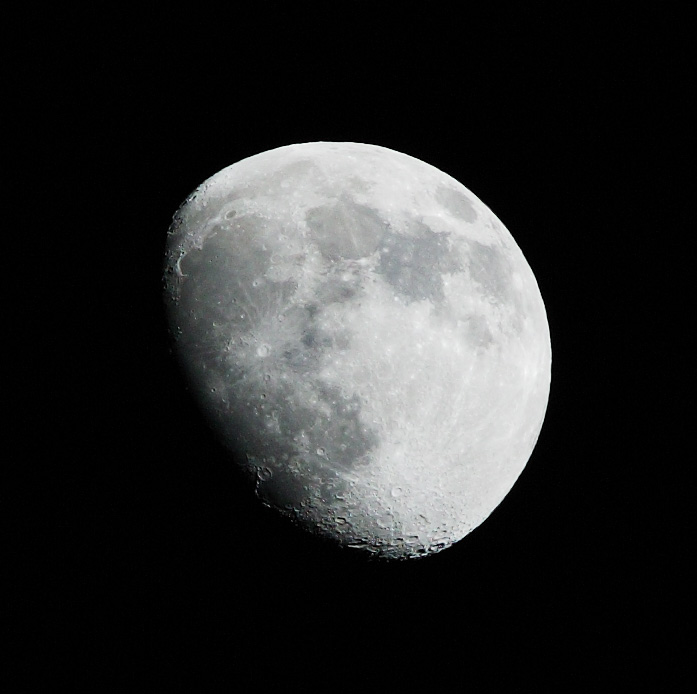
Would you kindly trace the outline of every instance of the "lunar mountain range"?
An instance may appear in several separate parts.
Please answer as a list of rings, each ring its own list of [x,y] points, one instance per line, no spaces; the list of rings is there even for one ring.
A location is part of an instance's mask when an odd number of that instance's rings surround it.
[[[356,143],[315,142],[282,147],[244,159],[209,178],[191,194],[176,213],[168,235],[165,266],[165,299],[174,348],[197,402],[233,458],[252,479],[259,499],[305,528],[348,546],[390,559],[432,555],[459,540],[484,521],[512,487],[530,457],[542,427],[550,388],[551,346],[545,310],[535,277],[514,239],[489,208],[454,178],[421,161],[383,147]]]

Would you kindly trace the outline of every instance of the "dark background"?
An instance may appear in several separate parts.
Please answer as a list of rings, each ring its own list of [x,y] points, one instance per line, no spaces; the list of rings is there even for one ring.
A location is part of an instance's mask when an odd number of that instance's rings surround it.
[[[132,14],[101,9],[25,19],[17,27],[25,42],[10,78],[19,89],[14,111],[31,126],[20,137],[31,153],[32,177],[56,196],[50,212],[25,211],[44,231],[43,256],[51,256],[53,284],[40,313],[44,326],[42,400],[29,406],[31,474],[46,496],[18,527],[34,531],[21,556],[38,588],[21,605],[25,629],[15,640],[46,672],[69,682],[118,681],[151,686],[186,680],[234,687],[297,686],[315,692],[357,686],[482,686],[489,691],[526,689],[542,674],[564,689],[581,680],[597,685],[649,677],[683,679],[690,671],[674,637],[682,630],[688,490],[675,460],[675,431],[688,423],[684,412],[667,422],[666,407],[685,396],[672,370],[680,358],[671,306],[683,296],[675,264],[689,219],[681,210],[689,68],[683,18],[670,13],[580,12],[565,4],[543,3],[515,10],[452,14],[447,3],[418,6],[356,2],[322,7],[258,2],[257,9],[140,11]],[[508,227],[534,270],[547,308],[553,351],[551,395],[541,438],[519,482],[486,522],[451,549],[423,561],[392,564],[368,562],[303,535],[258,507],[192,407],[169,353],[161,301],[161,265],[167,228],[174,210],[198,184],[228,164],[277,146],[317,140],[371,142],[420,158],[458,179],[486,203]]]

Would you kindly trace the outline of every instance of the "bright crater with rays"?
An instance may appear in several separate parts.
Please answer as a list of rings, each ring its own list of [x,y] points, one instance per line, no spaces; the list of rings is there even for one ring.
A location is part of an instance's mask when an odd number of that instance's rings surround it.
[[[422,161],[385,148],[367,144],[317,142],[282,147],[253,156],[220,171],[198,187],[176,213],[167,240],[165,298],[176,352],[199,404],[223,442],[253,480],[259,499],[313,532],[388,559],[424,556],[450,546],[483,522],[513,486],[532,453],[544,419],[550,387],[551,351],[545,308],[534,276],[515,240],[487,206],[456,180]]]

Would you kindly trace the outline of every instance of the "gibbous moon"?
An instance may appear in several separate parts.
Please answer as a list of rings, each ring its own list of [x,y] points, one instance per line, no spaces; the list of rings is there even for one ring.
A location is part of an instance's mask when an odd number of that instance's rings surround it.
[[[165,300],[176,352],[197,401],[231,455],[252,478],[258,499],[303,527],[346,546],[390,559],[428,556],[454,544],[484,521],[509,492],[531,455],[543,423],[550,387],[551,343],[544,305],[533,273],[510,233],[486,205],[454,178],[417,159],[380,146],[346,142],[315,142],[282,147],[247,158],[226,168],[202,183],[176,211],[168,236],[165,265]]]

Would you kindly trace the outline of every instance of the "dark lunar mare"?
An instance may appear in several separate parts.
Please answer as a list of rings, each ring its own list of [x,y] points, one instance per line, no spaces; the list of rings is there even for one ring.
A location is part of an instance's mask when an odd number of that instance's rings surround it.
[[[178,285],[176,302],[170,301],[172,322],[177,324],[175,347],[186,373],[188,384],[211,427],[255,482],[257,494],[266,504],[291,513],[298,511],[298,501],[308,497],[309,489],[326,499],[335,498],[347,484],[345,475],[380,443],[376,431],[361,424],[359,397],[323,381],[317,376],[324,356],[349,348],[349,334],[330,335],[320,325],[319,318],[326,305],[353,300],[362,290],[357,279],[341,282],[331,275],[318,287],[317,301],[302,306],[292,303],[297,287],[293,281],[275,282],[264,277],[271,266],[271,251],[260,246],[254,227],[263,222],[251,216],[246,219],[236,218],[236,232],[220,228],[205,239],[200,248],[192,248],[179,262],[183,277]],[[264,322],[273,322],[284,316],[283,339],[266,359],[257,356],[258,343],[254,334]],[[306,382],[317,401],[302,401],[296,382]],[[230,242],[234,241],[235,254],[230,254]]]

